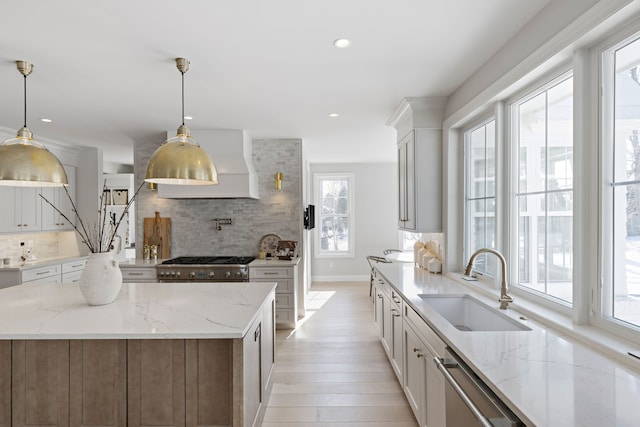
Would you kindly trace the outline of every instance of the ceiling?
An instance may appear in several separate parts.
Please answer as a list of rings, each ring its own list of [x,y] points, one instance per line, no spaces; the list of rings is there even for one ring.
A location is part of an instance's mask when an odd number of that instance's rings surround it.
[[[0,126],[17,130],[23,123],[23,81],[15,66],[15,59],[34,63],[34,71],[27,81],[28,125],[35,135],[72,145],[102,147],[105,161],[121,164],[133,164],[133,141],[157,137],[162,131],[176,129],[181,122],[180,75],[173,58],[185,57],[191,60],[191,69],[185,76],[185,114],[194,118],[186,123],[192,130],[220,128],[245,129],[252,138],[301,138],[310,162],[395,162],[395,131],[385,124],[404,97],[447,96],[466,80],[550,0],[391,0],[218,0],[115,0],[96,2],[81,0],[40,1],[22,0],[3,3],[0,33]],[[343,36],[353,43],[346,49],[336,49],[332,43]],[[40,118],[51,118],[53,123],[42,123]],[[327,115],[333,112],[341,114],[335,119]]]

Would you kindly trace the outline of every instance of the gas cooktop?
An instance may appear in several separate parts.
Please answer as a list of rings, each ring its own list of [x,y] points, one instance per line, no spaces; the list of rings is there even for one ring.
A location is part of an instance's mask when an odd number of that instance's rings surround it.
[[[160,264],[169,265],[232,265],[230,264],[244,265],[248,264],[256,258],[252,256],[183,256],[164,261]]]

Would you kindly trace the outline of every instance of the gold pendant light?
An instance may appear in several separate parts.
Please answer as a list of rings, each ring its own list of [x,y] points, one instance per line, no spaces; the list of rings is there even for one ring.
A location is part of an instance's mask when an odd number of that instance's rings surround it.
[[[31,132],[27,127],[26,120],[26,79],[33,69],[33,65],[25,61],[16,61],[17,68],[24,78],[24,125],[17,133],[17,137],[4,141],[0,146],[0,186],[52,187],[67,186],[68,182],[66,173],[59,159],[41,144],[35,141]]]
[[[217,173],[215,166],[209,155],[199,145],[196,141],[191,138],[189,129],[185,126],[184,119],[184,74],[188,71],[190,62],[184,58],[176,58],[176,65],[182,76],[182,122],[177,131],[177,136],[167,140],[155,151],[148,162],[145,181],[157,184],[192,185],[213,185],[218,184]]]

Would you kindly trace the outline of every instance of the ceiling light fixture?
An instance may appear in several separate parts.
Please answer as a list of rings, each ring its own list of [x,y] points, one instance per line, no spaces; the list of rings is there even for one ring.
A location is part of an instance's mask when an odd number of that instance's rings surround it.
[[[52,119],[45,118],[41,118],[40,121],[46,123],[51,123],[52,121]]]
[[[191,116],[185,116],[184,119],[187,120],[191,120],[194,118]]]
[[[338,113],[331,113],[327,115],[332,118],[336,118],[340,116],[339,115]]]
[[[191,138],[189,129],[185,126],[184,103],[184,75],[189,69],[190,60],[183,58],[176,58],[176,65],[182,76],[182,124],[178,128],[176,137],[171,138],[166,141],[154,152],[149,161],[147,167],[145,181],[158,184],[191,185],[213,185],[218,184],[217,173],[215,166],[207,152],[201,148],[197,142]]]
[[[350,40],[343,38],[339,38],[333,42],[333,45],[337,48],[345,48],[349,47],[351,43]]]
[[[26,91],[26,79],[33,69],[33,65],[25,61],[16,61],[17,68],[24,78],[24,126],[18,130],[16,138],[9,139],[0,144],[0,186],[54,187],[59,187],[68,185],[67,175],[59,159],[40,143],[33,140],[33,136],[26,123],[27,112]]]

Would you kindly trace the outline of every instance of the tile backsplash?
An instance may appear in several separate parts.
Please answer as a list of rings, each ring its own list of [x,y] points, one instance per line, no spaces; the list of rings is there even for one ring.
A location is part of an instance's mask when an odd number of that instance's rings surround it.
[[[265,234],[274,233],[286,240],[295,240],[302,244],[302,145],[300,139],[283,139],[279,140],[253,140],[252,160],[259,180],[259,200],[238,198],[222,199],[159,199],[153,191],[143,188],[136,199],[136,242],[140,242],[136,249],[136,257],[142,257],[143,221],[145,217],[152,218],[157,210],[161,217],[171,218],[171,256],[200,255],[257,255],[259,239]],[[159,144],[159,138],[149,142],[137,141],[134,148],[136,188],[140,184],[148,159]],[[275,172],[283,172],[285,177],[281,191],[275,190],[274,177]],[[213,218],[232,218],[233,225],[223,225],[217,230]]]
[[[75,241],[75,232],[71,231],[67,232],[35,233],[0,234],[0,259],[10,257],[12,263],[20,262],[20,258],[23,254],[23,248],[20,243],[25,242],[25,248],[32,242],[32,254],[38,259],[44,259],[53,258],[61,256],[72,256],[77,255],[77,245],[75,249],[76,253],[70,252],[66,242]]]

